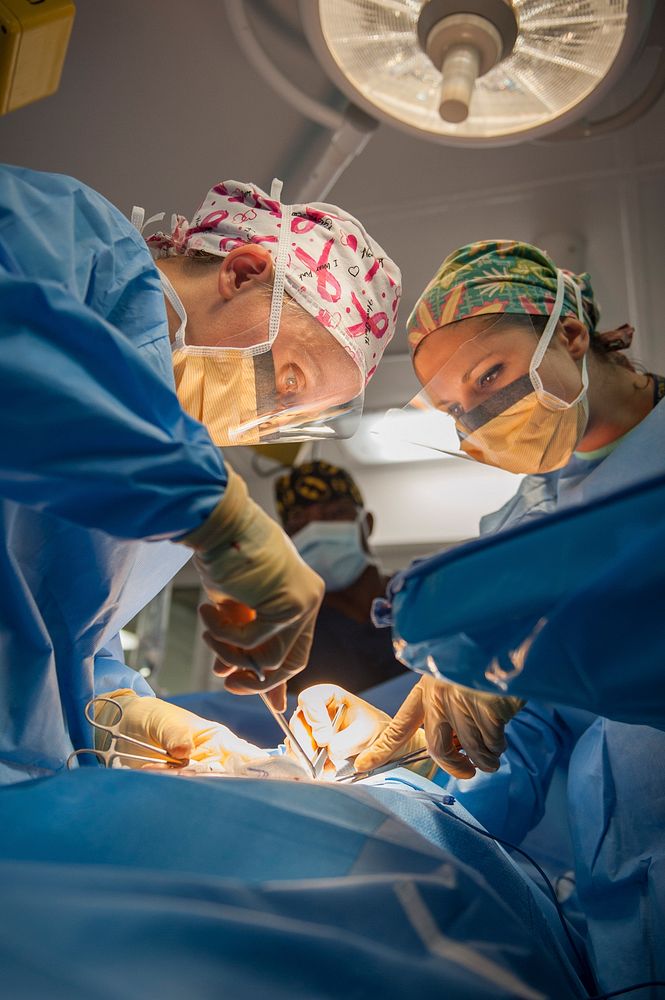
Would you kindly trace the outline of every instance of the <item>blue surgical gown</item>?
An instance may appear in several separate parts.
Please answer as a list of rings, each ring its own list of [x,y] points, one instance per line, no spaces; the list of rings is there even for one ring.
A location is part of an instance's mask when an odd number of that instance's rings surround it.
[[[175,394],[165,306],[158,273],[144,241],[122,214],[97,193],[72,178],[3,166],[0,173],[0,406],[2,430],[0,450],[0,784],[61,770],[72,748],[92,745],[83,709],[92,694],[127,686],[149,695],[147,683],[123,663],[117,633],[174,575],[192,552],[171,542],[200,525],[219,500],[226,483],[225,465],[203,426],[183,413]]]
[[[665,731],[592,716],[576,727],[569,724],[565,708],[546,706],[532,700],[506,727],[508,749],[496,774],[479,774],[470,782],[439,778],[490,831],[518,843],[542,817],[550,779],[557,765],[567,765],[567,799],[563,804],[569,822],[578,901],[586,922],[595,971],[601,988],[608,991],[646,980],[665,978]],[[604,699],[621,715],[621,693],[627,686],[647,686],[643,696],[658,699],[662,690],[639,676],[639,658],[629,653],[641,641],[640,628],[660,650],[665,664],[665,643],[662,638],[662,611],[656,620],[653,603],[640,596],[640,559],[662,559],[653,546],[631,550],[621,563],[625,576],[611,561],[618,553],[608,553],[608,579],[576,594],[556,612],[532,646],[521,677],[537,670],[553,696],[566,701],[566,679],[581,677],[587,684],[582,693],[591,705]],[[665,401],[661,403],[606,456],[592,461],[576,455],[562,471],[523,479],[517,494],[500,511],[483,519],[483,532],[504,531],[551,513],[599,501],[665,471]],[[547,564],[539,558],[538,533],[533,532],[533,568],[547,574]],[[635,594],[627,595],[626,578],[636,582]],[[630,613],[638,628],[630,628]]]

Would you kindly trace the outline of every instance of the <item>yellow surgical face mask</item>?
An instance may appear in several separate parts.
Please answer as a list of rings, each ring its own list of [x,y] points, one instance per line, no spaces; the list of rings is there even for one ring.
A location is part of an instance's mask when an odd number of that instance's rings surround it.
[[[471,411],[456,422],[462,450],[475,460],[498,467],[510,472],[531,474],[550,472],[563,467],[568,463],[586,428],[587,418],[586,398],[582,398],[570,406],[551,408],[539,400],[528,374],[497,393],[487,403]]]
[[[172,348],[172,359],[177,397],[182,407],[187,413],[205,425],[214,443],[220,447],[236,445],[240,442],[234,432],[238,428],[255,422],[257,415],[256,373],[254,356],[241,350],[199,347],[185,344],[184,338],[187,320],[186,311],[170,280],[161,270],[160,277],[163,291],[181,321]],[[259,427],[243,434],[242,444],[251,444],[260,442]]]
[[[191,349],[173,350],[172,356],[177,396],[183,409],[190,415],[205,425],[214,443],[220,447],[236,445],[238,441],[232,433],[235,429],[255,420],[257,413],[257,406],[254,358],[245,356],[241,352],[216,350],[215,355],[192,353]],[[242,444],[259,443],[260,437],[258,426],[255,431],[243,434]]]

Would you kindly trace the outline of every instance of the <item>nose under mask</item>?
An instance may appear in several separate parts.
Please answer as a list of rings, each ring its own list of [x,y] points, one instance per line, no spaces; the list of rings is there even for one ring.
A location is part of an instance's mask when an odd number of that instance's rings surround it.
[[[221,447],[236,445],[239,441],[230,433],[236,428],[246,425],[257,418],[257,403],[255,359],[230,352],[228,356],[218,350],[217,356],[198,355],[185,351],[175,350],[172,356],[177,396],[183,409],[190,415],[205,425],[214,443]],[[251,445],[260,441],[259,427],[243,435],[242,443]]]
[[[489,416],[487,406],[479,407],[469,412],[456,423],[461,449],[475,460],[515,473],[533,474],[550,472],[563,467],[568,463],[586,428],[588,413],[586,398],[567,408],[549,409],[539,400],[527,375],[496,393],[491,402],[494,415]]]

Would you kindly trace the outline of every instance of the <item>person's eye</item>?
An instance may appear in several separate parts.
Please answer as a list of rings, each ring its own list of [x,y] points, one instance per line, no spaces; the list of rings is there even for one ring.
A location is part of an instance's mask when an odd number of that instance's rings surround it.
[[[277,381],[277,389],[280,396],[284,396],[289,398],[297,396],[304,391],[306,381],[302,371],[296,364],[289,364],[284,366],[280,372]]]
[[[446,412],[455,419],[458,419],[462,415],[464,411],[462,406],[458,403],[448,404]]]
[[[503,363],[498,363],[491,368],[481,376],[479,378],[477,384],[480,389],[485,389],[491,386],[497,379],[503,370]]]

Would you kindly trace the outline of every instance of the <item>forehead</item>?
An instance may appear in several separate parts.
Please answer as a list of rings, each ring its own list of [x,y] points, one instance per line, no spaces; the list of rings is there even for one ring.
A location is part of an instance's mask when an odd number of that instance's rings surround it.
[[[484,357],[494,354],[521,360],[523,355],[530,357],[534,349],[533,336],[527,329],[507,324],[503,313],[468,318],[434,331],[420,343],[414,358],[414,370],[421,384],[426,385],[436,377],[446,376],[453,380],[462,377],[466,371]]]
[[[285,514],[285,525],[290,528],[303,526],[313,521],[354,520],[359,509],[351,497],[340,497],[324,501],[317,502],[306,505],[297,505],[287,510]]]

